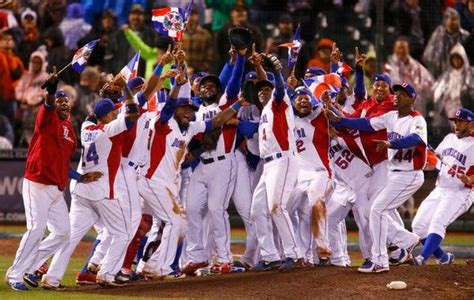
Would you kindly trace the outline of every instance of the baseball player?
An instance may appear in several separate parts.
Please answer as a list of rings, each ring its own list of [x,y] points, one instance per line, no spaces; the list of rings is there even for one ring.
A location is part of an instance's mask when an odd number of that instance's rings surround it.
[[[42,277],[42,286],[46,289],[57,289],[65,272],[70,258],[77,245],[90,228],[100,220],[112,238],[110,247],[102,261],[96,280],[101,285],[123,285],[123,282],[115,280],[116,274],[120,271],[128,244],[132,237],[132,233],[127,231],[130,225],[130,221],[127,217],[119,201],[116,197],[117,184],[116,179],[120,165],[121,152],[123,139],[122,133],[131,128],[138,117],[138,106],[134,101],[133,96],[128,89],[125,104],[128,113],[117,116],[115,104],[109,99],[102,99],[94,106],[94,113],[99,124],[96,124],[89,119],[83,123],[81,131],[81,141],[83,146],[82,161],[82,170],[101,171],[104,175],[100,180],[89,185],[78,183],[72,193],[71,214],[71,232],[69,244],[54,255],[49,271]]]
[[[424,181],[423,169],[426,162],[427,129],[426,122],[420,113],[413,110],[413,105],[416,98],[416,91],[410,84],[404,83],[400,85],[394,85],[393,89],[396,93],[395,100],[398,110],[394,111],[369,119],[334,118],[340,125],[360,130],[371,131],[387,129],[387,140],[375,140],[377,151],[388,149],[389,165],[389,170],[387,178],[387,184],[375,199],[370,209],[369,225],[372,238],[372,246],[371,250],[372,262],[359,268],[358,272],[369,273],[377,273],[389,271],[387,248],[387,231],[393,227],[396,231],[396,241],[392,241],[401,248],[409,250],[405,256],[409,256],[419,241],[419,237],[403,228],[389,216],[389,211],[395,210],[417,191]],[[335,116],[331,111],[328,116]]]
[[[75,178],[85,184],[100,177],[100,173],[93,173],[81,175],[70,169],[70,162],[76,147],[76,137],[69,118],[70,110],[69,97],[64,91],[56,91],[58,81],[55,67],[46,84],[47,94],[45,102],[39,110],[35,123],[34,133],[29,147],[22,192],[27,223],[27,231],[23,236],[12,265],[7,271],[5,278],[7,282],[13,290],[22,291],[29,290],[24,282],[33,287],[39,287],[34,273],[37,264],[42,265],[47,258],[67,243],[70,229],[67,205],[63,197],[63,192],[68,180],[68,176]],[[50,232],[47,238],[43,239],[46,226]]]
[[[304,245],[301,247],[307,261],[313,262],[312,246],[313,236],[316,240],[317,250],[320,265],[329,264],[330,251],[327,236],[327,230],[326,197],[330,192],[332,184],[332,173],[329,160],[329,144],[330,140],[327,119],[322,109],[322,103],[318,105],[311,92],[306,87],[298,87],[292,97],[296,116],[294,133],[296,141],[296,147],[299,166],[297,184],[292,194],[292,199],[290,203],[291,211],[297,208],[300,213],[300,221],[299,236]],[[318,90],[327,95],[330,89],[329,85],[320,83]],[[306,216],[307,220],[303,220]]]
[[[263,108],[258,129],[260,155],[264,163],[263,171],[253,195],[251,212],[252,216],[258,215],[265,216],[267,223],[262,225],[257,225],[257,237],[259,242],[261,261],[255,266],[255,270],[265,270],[277,268],[288,270],[294,268],[298,259],[303,258],[303,253],[298,247],[294,230],[287,208],[291,192],[295,188],[297,177],[297,161],[295,156],[296,146],[293,132],[294,126],[294,116],[290,100],[286,94],[281,73],[282,66],[275,56],[268,56],[274,67],[276,88],[273,92],[273,84],[268,81],[259,81],[257,85],[258,97]],[[275,223],[283,248],[285,258],[282,264],[280,254],[276,248],[273,237],[271,219]]]
[[[454,264],[454,254],[443,251],[440,245],[446,233],[446,228],[457,218],[470,208],[474,200],[473,188],[474,184],[474,115],[469,109],[459,109],[450,120],[454,121],[454,133],[447,135],[435,151],[441,160],[441,166],[436,187],[421,204],[412,223],[413,232],[419,235],[422,240],[423,248],[420,255],[413,259],[414,265],[424,265],[433,254],[439,264]]]
[[[206,253],[204,245],[203,226],[203,219],[207,212],[211,219],[211,228],[217,254],[217,261],[210,270],[217,273],[225,273],[231,271],[232,254],[230,250],[230,226],[227,209],[235,185],[235,168],[234,153],[236,130],[235,126],[225,126],[221,129],[217,128],[203,136],[202,144],[205,151],[200,156],[200,162],[192,174],[187,195],[186,211],[188,230],[186,238],[186,253],[189,260],[183,268],[182,272],[191,276],[197,269],[208,266],[210,258]],[[237,101],[244,69],[245,56],[247,49],[239,50],[237,61],[232,71],[232,75],[222,97],[218,100],[219,79],[215,76],[209,75],[202,78],[199,84],[200,93],[203,102],[196,114],[196,121],[209,121],[219,113]]]

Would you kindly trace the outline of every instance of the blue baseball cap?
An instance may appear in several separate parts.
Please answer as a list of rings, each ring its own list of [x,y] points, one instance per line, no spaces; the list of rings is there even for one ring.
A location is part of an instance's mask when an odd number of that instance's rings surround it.
[[[373,83],[377,82],[378,81],[382,81],[386,82],[390,87],[391,85],[391,80],[389,76],[385,74],[376,74],[373,79],[372,82]]]
[[[471,122],[474,122],[474,113],[469,110],[470,109],[463,108],[457,110],[454,117],[449,118],[449,120],[453,121],[455,120],[459,120]]]
[[[256,80],[257,79],[257,75],[255,71],[250,71],[252,72],[248,72],[245,76],[245,80],[244,81],[252,80]]]
[[[95,104],[93,112],[98,117],[96,118],[100,118],[115,110],[117,108],[116,107],[113,101],[108,98],[105,98],[100,100]]]
[[[65,92],[61,90],[58,90],[57,92],[56,90],[55,97],[56,98],[64,97],[69,98],[69,95]]]
[[[320,68],[316,67],[308,67],[310,68],[306,69],[305,74],[309,73],[315,76],[324,75],[326,74],[326,71]]]
[[[138,87],[139,86],[144,84],[144,80],[143,78],[138,76],[132,79],[127,82],[127,86],[132,90]]]
[[[195,112],[196,111],[199,109],[197,105],[193,102],[191,98],[181,97],[182,98],[178,98],[176,103],[176,107],[181,106],[191,106]]]
[[[417,95],[415,88],[410,84],[405,82],[401,84],[395,84],[392,88],[394,92],[399,91],[403,91],[407,93],[412,99],[416,99]]]

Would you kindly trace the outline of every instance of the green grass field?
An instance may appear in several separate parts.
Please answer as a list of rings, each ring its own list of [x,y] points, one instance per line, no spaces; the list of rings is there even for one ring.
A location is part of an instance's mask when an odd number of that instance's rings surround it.
[[[28,292],[17,292],[12,290],[6,283],[0,284],[0,299],[59,299],[130,299],[130,297],[104,296],[81,293],[45,291],[40,288],[31,290]],[[448,233],[447,238],[443,241],[443,245],[474,246],[474,234],[470,233]],[[75,286],[75,277],[77,272],[81,269],[87,255],[85,252],[84,257],[71,259],[62,284],[69,286]],[[6,271],[14,259],[13,255],[7,256],[0,256],[0,273],[2,277],[5,275]],[[23,234],[25,230],[25,226],[0,226],[0,233],[17,234]],[[245,231],[240,229],[236,229],[232,231],[232,239],[243,241],[245,238]],[[357,243],[358,239],[357,232],[348,232],[348,243]],[[355,266],[362,264],[362,260],[358,254],[354,253],[351,263]],[[92,238],[96,235],[92,230],[88,236]],[[145,299],[143,298],[133,297],[135,299]]]

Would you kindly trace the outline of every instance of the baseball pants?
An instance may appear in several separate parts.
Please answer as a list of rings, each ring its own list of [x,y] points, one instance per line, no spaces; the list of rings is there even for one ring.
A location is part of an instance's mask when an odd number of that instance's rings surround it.
[[[27,226],[27,230],[22,238],[13,263],[7,272],[6,279],[10,282],[23,282],[23,277],[25,273],[33,273],[37,264],[42,265],[46,260],[50,256],[59,249],[67,245],[70,233],[68,209],[62,193],[56,185],[46,185],[34,182],[24,178],[23,183],[22,192]],[[46,239],[42,240],[47,227],[50,233]]]
[[[64,275],[71,256],[78,244],[91,227],[99,221],[104,225],[111,237],[111,243],[105,256],[102,260],[99,272],[98,271],[97,278],[109,282],[114,281],[116,275],[121,269],[127,246],[133,236],[125,229],[130,226],[128,218],[124,218],[125,212],[120,203],[117,199],[105,199],[97,201],[92,201],[77,195],[72,195],[70,216],[71,224],[71,231],[69,245],[60,249],[54,256],[50,267],[47,273],[43,276],[43,280],[54,286],[58,286]]]
[[[242,219],[243,220],[246,232],[246,246],[245,251],[241,258],[241,260],[251,265],[251,266],[255,265],[257,258],[258,241],[257,241],[255,225],[252,220],[250,214],[253,190],[250,182],[251,177],[250,173],[252,172],[249,168],[244,155],[241,151],[237,150],[235,154],[236,172],[236,181],[234,191],[231,197],[233,201],[237,211]]]
[[[171,266],[175,258],[179,239],[185,234],[185,228],[186,224],[183,216],[184,210],[179,206],[178,193],[178,187],[175,185],[173,186],[166,182],[147,178],[143,178],[139,183],[140,194],[151,209],[154,218],[162,220],[165,224],[163,231],[160,245],[156,251],[150,257],[143,267],[143,272],[155,274],[159,276],[163,276],[167,275],[173,271]]]
[[[295,189],[298,173],[298,164],[296,158],[293,154],[289,154],[264,164],[263,173],[253,195],[251,214],[253,219],[258,215],[266,216],[266,220],[265,224],[256,224],[258,240],[262,259],[269,261],[279,260],[280,256],[275,246],[275,242],[273,239],[271,219],[275,224],[283,247],[283,251],[286,258],[298,259],[303,257],[303,253],[298,247],[293,225],[288,210],[291,193]]]
[[[436,187],[423,202],[422,202],[412,223],[413,232],[417,234],[421,239],[425,239],[429,234],[434,233],[444,238],[446,234],[446,228],[458,218],[462,214],[469,210],[474,200],[474,191],[471,189],[463,189],[440,187]]]
[[[371,258],[370,247],[371,249],[371,240],[369,224],[368,220],[364,214],[368,209],[369,202],[366,195],[368,180],[359,190],[356,194],[351,187],[341,180],[336,180],[335,189],[328,203],[328,228],[331,252],[331,263],[338,265],[346,265],[346,257],[344,245],[347,240],[347,236],[341,237],[342,224],[348,213],[352,210],[354,218],[359,230],[359,245],[363,258],[367,259]]]
[[[394,243],[401,248],[408,248],[419,240],[419,236],[407,230],[397,222],[393,220],[389,213],[391,210],[395,210],[411,197],[421,186],[424,180],[424,176],[421,170],[415,171],[404,171],[396,172],[390,171],[387,176],[387,183],[375,200],[371,206],[369,223],[372,240],[372,259],[375,263],[388,268],[387,241],[387,236],[390,229],[390,236],[393,237],[392,243]]]
[[[217,261],[220,263],[232,263],[232,254],[230,250],[230,229],[229,216],[227,210],[231,196],[234,190],[235,183],[236,167],[233,153],[226,155],[226,159],[222,160],[215,159],[215,162],[208,164],[200,163],[193,172],[188,190],[186,207],[187,225],[187,234],[186,239],[187,243],[186,252],[190,262],[196,263],[207,261],[208,257],[203,238],[203,220],[207,212],[211,219],[211,226],[212,236],[215,243],[217,255]]]

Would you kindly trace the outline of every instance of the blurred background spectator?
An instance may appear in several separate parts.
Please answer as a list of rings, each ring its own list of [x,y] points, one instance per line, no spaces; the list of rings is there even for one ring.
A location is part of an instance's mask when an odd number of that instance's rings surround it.
[[[428,69],[435,78],[437,78],[441,75],[443,71],[448,69],[450,52],[454,45],[458,43],[462,43],[466,41],[469,35],[468,32],[460,27],[460,20],[459,13],[452,8],[447,8],[444,14],[443,23],[437,27],[430,38],[428,43],[424,51],[422,59]]]
[[[251,29],[257,50],[275,54],[282,60],[284,77],[292,71],[287,68],[287,49],[277,46],[291,41],[297,26],[301,24],[302,47],[295,69],[297,79],[302,78],[308,66],[320,67],[329,73],[329,56],[334,41],[348,64],[353,65],[355,45],[368,56],[363,66],[366,91],[370,95],[374,73],[386,72],[394,83],[408,81],[416,87],[418,94],[416,105],[425,115],[430,127],[430,144],[435,146],[444,133],[450,130],[446,117],[459,106],[474,108],[474,89],[472,65],[474,58],[474,43],[473,28],[474,0],[396,0],[383,2],[384,15],[383,30],[376,35],[376,0],[195,0],[183,41],[183,48],[187,52],[186,63],[190,76],[201,71],[218,73],[228,58],[229,43],[227,33],[230,28],[241,26]],[[142,52],[138,73],[148,78],[171,40],[155,32],[151,26],[151,9],[168,6],[186,8],[190,0],[0,0],[0,124],[8,119],[8,126],[0,127],[0,140],[8,140],[12,146],[27,146],[35,115],[35,109],[41,102],[42,91],[37,88],[45,76],[44,67],[49,72],[55,65],[59,70],[69,63],[76,49],[95,39],[100,39],[89,60],[87,68],[79,75],[68,67],[61,75],[62,85],[74,101],[71,116],[76,130],[99,97],[98,89],[124,67],[138,50]],[[380,38],[384,44],[374,43]],[[165,87],[169,87],[169,81],[165,81]]]
[[[15,90],[15,95],[20,107],[18,114],[20,115],[21,129],[18,144],[27,148],[31,139],[33,133],[36,116],[40,106],[42,103],[44,94],[44,90],[41,89],[41,85],[46,81],[48,74],[46,71],[47,65],[45,54],[39,51],[35,51],[31,55],[28,65],[28,71],[23,74],[18,83]]]

